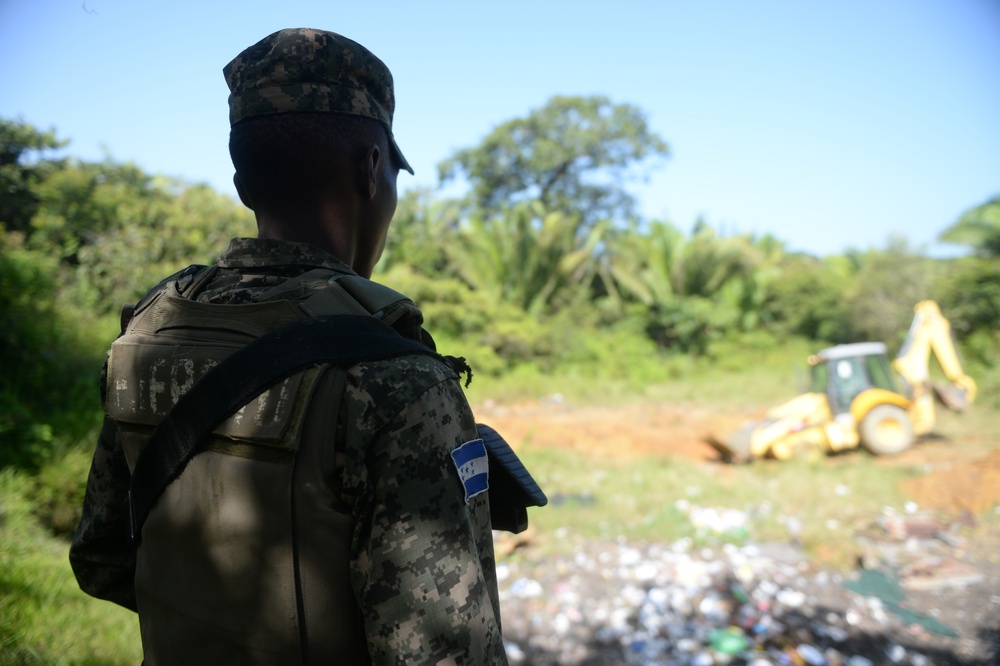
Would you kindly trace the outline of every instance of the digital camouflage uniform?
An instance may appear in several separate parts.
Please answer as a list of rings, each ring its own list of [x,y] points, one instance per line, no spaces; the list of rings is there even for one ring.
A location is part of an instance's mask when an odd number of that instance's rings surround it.
[[[95,452],[80,524],[69,555],[82,590],[139,612],[146,663],[505,664],[487,492],[470,492],[454,454],[479,436],[454,367],[435,355],[412,354],[385,361],[363,361],[352,366],[320,365],[293,376],[229,418],[153,505],[137,551],[129,540],[128,493],[130,475],[155,423],[220,357],[214,343],[260,334],[275,322],[274,311],[308,313],[317,301],[335,309],[363,306],[370,284],[336,258],[309,245],[276,240],[235,239],[213,268],[185,271],[160,284],[137,308],[110,354],[102,395],[107,415]],[[274,34],[240,56],[269,43],[277,50],[309,62],[318,49],[342,48],[341,60],[356,63],[360,46],[331,33],[301,30]],[[419,311],[404,298],[378,314],[403,336],[427,342]],[[225,71],[234,91],[230,109],[240,119],[240,73],[250,68],[236,60]],[[392,115],[391,81],[361,85],[384,93],[374,103]],[[281,112],[281,94],[297,105],[296,97],[273,89],[261,98]],[[351,295],[332,306],[315,295],[333,292]],[[380,62],[363,59],[356,74],[384,69]],[[164,358],[144,364],[150,349]],[[182,321],[168,318],[170,312],[186,312]],[[266,51],[250,60],[267,61]]]

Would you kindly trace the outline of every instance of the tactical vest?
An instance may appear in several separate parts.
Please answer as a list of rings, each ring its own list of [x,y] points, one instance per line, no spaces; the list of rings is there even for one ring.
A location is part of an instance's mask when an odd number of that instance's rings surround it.
[[[352,508],[336,497],[323,476],[336,423],[336,410],[345,389],[345,369],[321,365],[287,378],[244,406],[215,430],[206,450],[193,458],[178,478],[166,488],[150,512],[142,530],[142,546],[138,549],[135,585],[146,664],[201,663],[293,664],[308,663],[367,663],[367,647],[348,572],[353,528]],[[250,304],[216,305],[191,300],[214,270],[199,267],[155,290],[138,305],[108,357],[105,409],[117,425],[130,470],[134,468],[153,429],[185,393],[216,364],[261,335],[305,317],[334,314],[371,314],[412,338],[421,336],[419,310],[402,294],[357,276],[319,269],[286,281]]]

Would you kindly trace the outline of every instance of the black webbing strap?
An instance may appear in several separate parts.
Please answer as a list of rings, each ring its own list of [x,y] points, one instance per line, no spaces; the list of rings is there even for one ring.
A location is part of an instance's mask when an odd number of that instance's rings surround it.
[[[270,387],[298,372],[318,364],[352,365],[359,362],[383,360],[409,354],[422,354],[437,357],[436,353],[421,343],[403,337],[388,325],[374,317],[363,315],[330,315],[304,319],[261,336],[214,367],[182,397],[155,429],[134,469],[129,495],[132,540],[136,546],[141,539],[141,530],[150,510],[167,486],[178,477],[192,457],[201,450],[213,431],[241,407]]]

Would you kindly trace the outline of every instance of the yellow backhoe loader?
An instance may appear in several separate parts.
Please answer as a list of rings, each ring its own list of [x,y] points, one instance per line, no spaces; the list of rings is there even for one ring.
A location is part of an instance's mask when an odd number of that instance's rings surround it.
[[[807,358],[811,369],[811,391],[769,411],[764,420],[748,424],[725,442],[709,437],[709,442],[727,461],[740,462],[762,457],[772,457],[783,460],[805,451],[836,452],[863,446],[874,454],[894,454],[909,448],[916,437],[931,432],[935,423],[935,398],[948,408],[958,411],[964,410],[975,400],[976,383],[963,372],[951,334],[950,324],[934,301],[922,301],[915,306],[915,316],[899,355],[889,366],[886,345],[880,342],[846,344],[828,348]],[[932,385],[929,376],[929,360],[932,352],[953,386]],[[904,384],[901,388],[893,371]]]

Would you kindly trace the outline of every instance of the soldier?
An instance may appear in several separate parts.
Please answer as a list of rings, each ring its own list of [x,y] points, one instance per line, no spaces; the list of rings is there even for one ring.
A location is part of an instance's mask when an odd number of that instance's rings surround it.
[[[278,31],[245,50],[223,69],[230,94],[231,150],[239,198],[256,213],[258,238],[237,238],[212,267],[191,267],[163,281],[123,315],[123,333],[110,350],[101,393],[106,416],[88,480],[83,514],[69,557],[82,590],[138,612],[146,664],[504,663],[490,516],[486,454],[458,379],[460,364],[432,352],[419,310],[406,297],[368,280],[381,253],[396,204],[397,171],[412,171],[392,136],[394,97],[390,71],[366,48],[335,33],[304,29]],[[213,421],[200,448],[178,458],[156,492],[146,486],[164,425],[213,368],[295,322],[321,320],[384,323],[427,353],[379,350],[381,335],[342,331],[346,354],[371,359],[313,364],[284,378],[236,411]],[[235,369],[249,375],[286,352],[278,336],[278,351]],[[210,411],[219,395],[203,395],[194,410]]]

